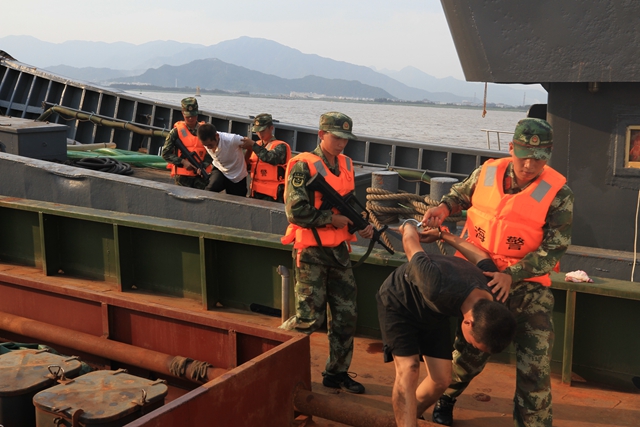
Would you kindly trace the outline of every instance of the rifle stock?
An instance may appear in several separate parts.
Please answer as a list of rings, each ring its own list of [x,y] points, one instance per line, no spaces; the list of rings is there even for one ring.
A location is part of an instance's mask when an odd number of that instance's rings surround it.
[[[353,191],[344,196],[340,195],[334,188],[329,185],[321,174],[318,173],[307,182],[307,189],[320,192],[323,196],[323,203],[320,209],[326,209],[335,208],[343,215],[350,219],[352,223],[347,230],[353,234],[357,231],[363,230],[370,224],[368,220],[368,212],[366,218],[360,214],[367,209],[355,198]],[[385,244],[381,239],[381,234],[389,227],[385,225],[380,229],[373,227],[373,235],[372,240],[378,243],[386,249],[391,255],[395,252]],[[352,205],[353,202],[363,210],[359,213]]]
[[[194,167],[200,171],[202,177],[208,182],[210,178],[210,174],[206,170],[206,169],[203,165],[203,160],[205,159],[200,159],[197,153],[189,151],[179,137],[174,142],[176,147],[180,150],[181,154],[180,158],[186,158]]]

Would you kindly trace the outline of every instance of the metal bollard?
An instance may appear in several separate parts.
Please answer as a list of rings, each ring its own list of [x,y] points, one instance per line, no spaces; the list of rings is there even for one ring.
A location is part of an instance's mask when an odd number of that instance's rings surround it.
[[[458,182],[458,179],[449,177],[435,177],[431,179],[430,188],[430,194],[429,196],[431,199],[439,202],[444,195],[448,194],[451,188],[454,184]],[[456,222],[445,222],[444,225],[448,227],[451,232],[455,232],[457,227]]]
[[[289,318],[289,271],[284,265],[279,265],[277,269],[278,274],[282,275],[281,296],[281,319],[283,323]]]

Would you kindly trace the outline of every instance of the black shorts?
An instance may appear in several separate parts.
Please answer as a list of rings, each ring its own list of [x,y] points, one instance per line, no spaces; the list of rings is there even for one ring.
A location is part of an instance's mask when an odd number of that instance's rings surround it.
[[[378,294],[376,294],[379,321],[382,335],[383,344],[384,362],[392,362],[393,355],[405,357],[415,355],[423,356],[451,360],[453,348],[453,334],[449,317],[435,312],[430,315],[425,314],[424,318],[417,319],[407,311],[392,307],[388,307],[383,304]]]

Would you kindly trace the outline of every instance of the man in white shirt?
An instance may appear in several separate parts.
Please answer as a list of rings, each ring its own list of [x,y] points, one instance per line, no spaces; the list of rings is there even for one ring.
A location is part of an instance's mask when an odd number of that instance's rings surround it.
[[[253,143],[252,139],[239,135],[222,132],[218,132],[214,126],[210,124],[201,124],[198,129],[198,137],[213,160],[213,169],[206,190],[217,192],[224,190],[229,194],[246,197],[247,193],[247,167],[243,150],[251,150]]]

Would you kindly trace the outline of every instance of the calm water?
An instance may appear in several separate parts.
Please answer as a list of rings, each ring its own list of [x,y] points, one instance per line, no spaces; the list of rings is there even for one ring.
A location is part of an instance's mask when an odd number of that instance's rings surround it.
[[[209,111],[248,116],[263,113],[268,113],[281,122],[316,127],[321,113],[332,111],[340,111],[350,116],[354,123],[354,134],[359,134],[400,139],[421,142],[478,148],[487,148],[486,134],[480,129],[488,129],[512,132],[518,120],[526,116],[525,112],[490,110],[482,119],[482,111],[478,109],[450,108],[429,106],[414,106],[375,104],[320,100],[257,98],[234,96],[224,96],[204,94],[198,98],[200,108]],[[179,104],[180,100],[189,94],[154,92],[136,92],[146,97],[166,102]],[[501,136],[501,150],[507,150],[510,135]],[[497,148],[496,135],[491,134],[492,148]]]

